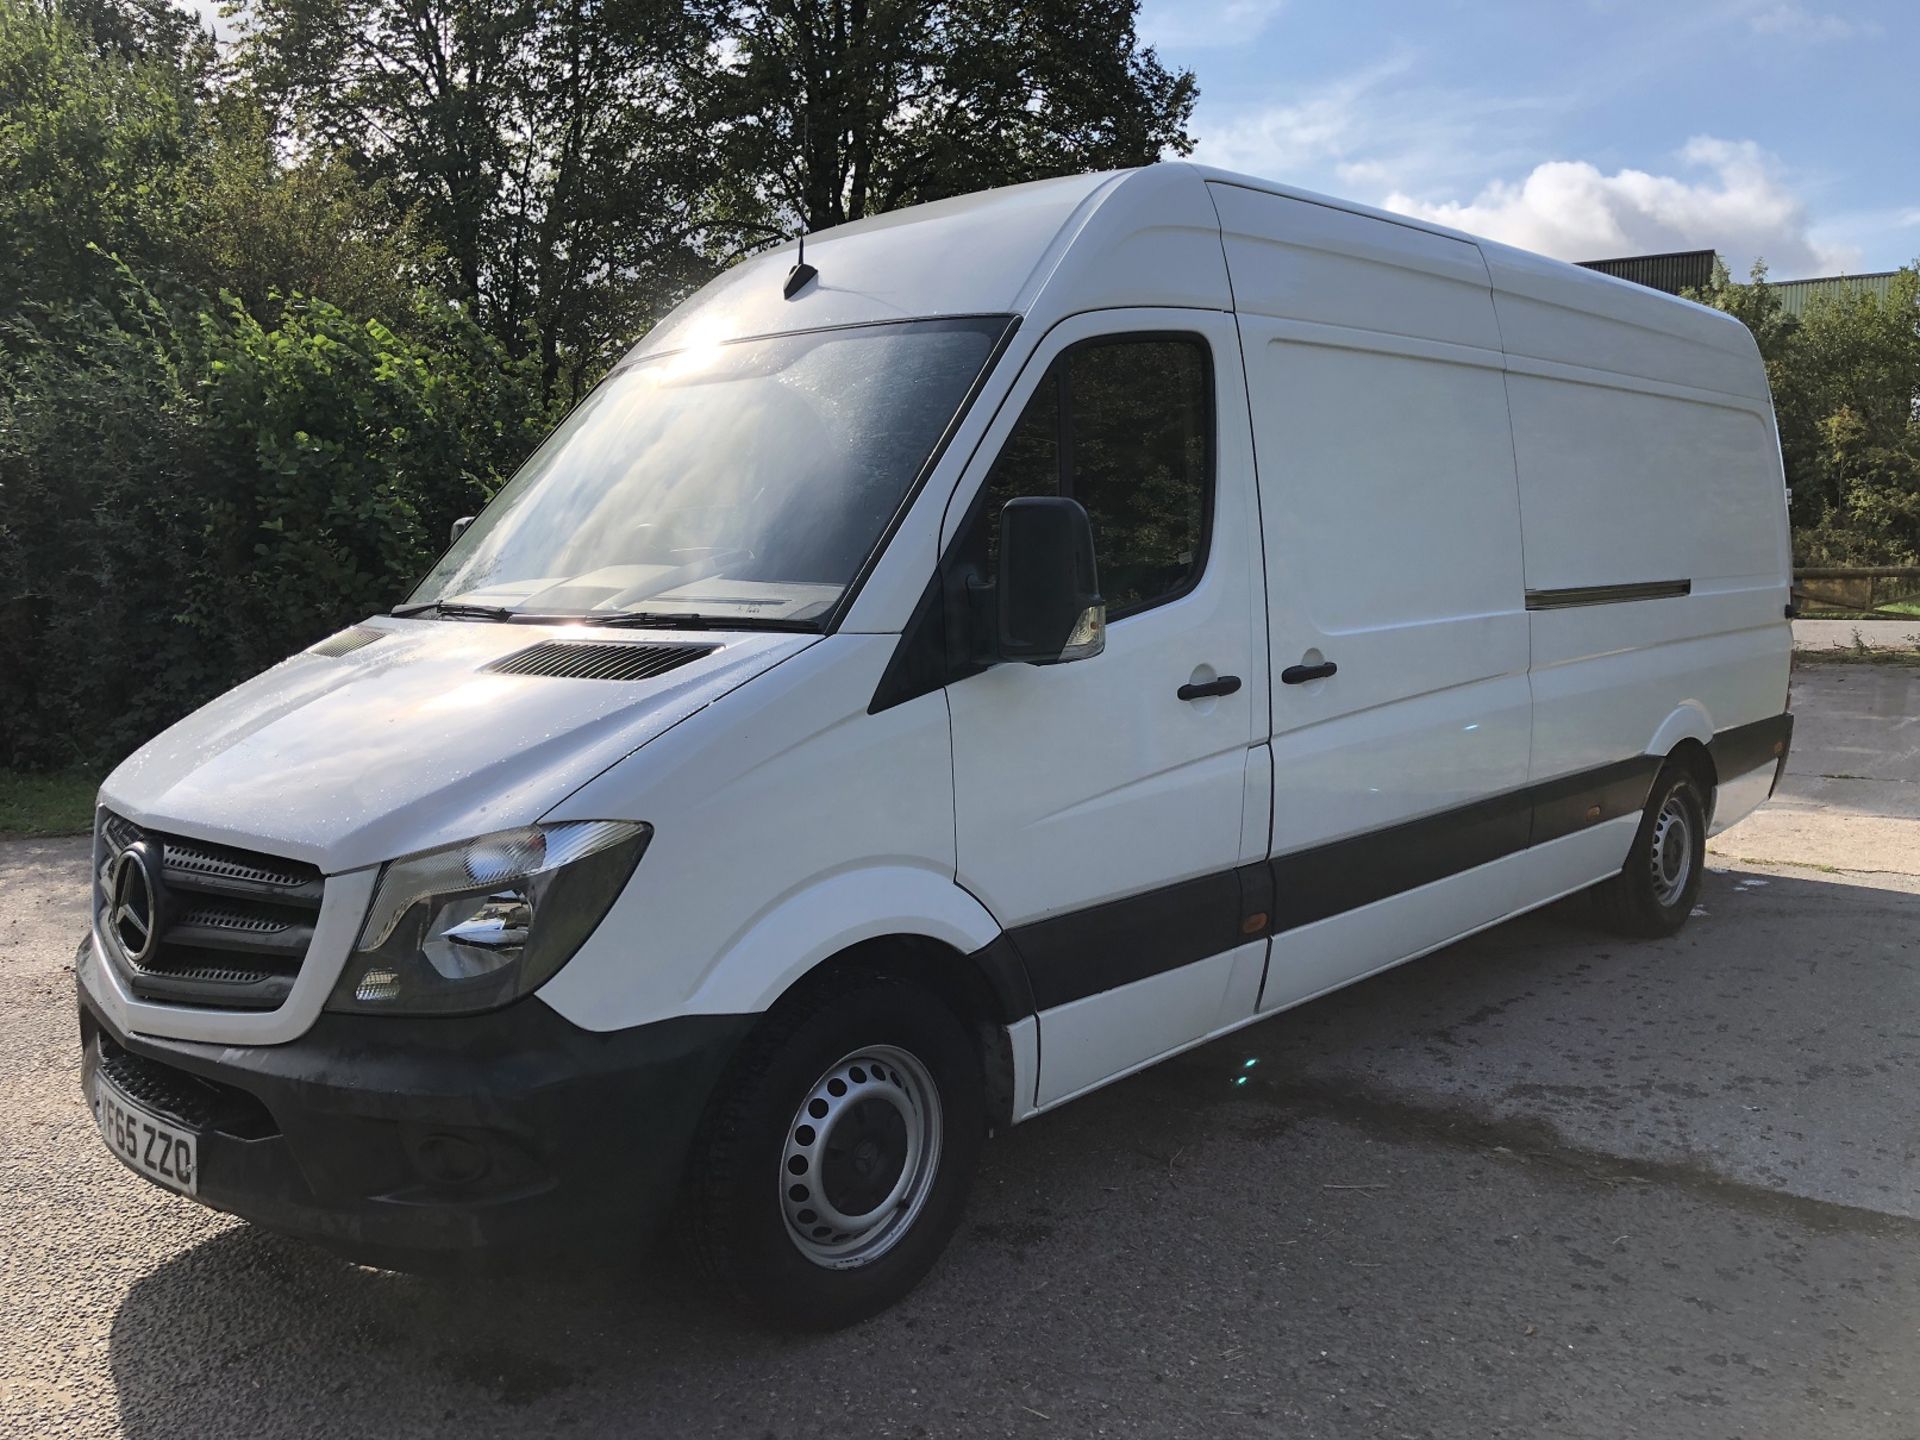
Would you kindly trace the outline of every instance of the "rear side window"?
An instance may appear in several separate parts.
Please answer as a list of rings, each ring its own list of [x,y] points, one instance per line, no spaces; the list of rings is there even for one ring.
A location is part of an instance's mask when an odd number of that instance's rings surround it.
[[[1174,598],[1196,583],[1204,563],[1212,484],[1212,382],[1207,345],[1199,337],[1152,335],[1104,339],[1075,346],[1054,360],[988,475],[974,554],[984,553],[987,578],[996,572],[998,514],[1009,498],[1031,495],[1063,495],[1080,501],[1092,523],[1101,590],[1113,620]]]

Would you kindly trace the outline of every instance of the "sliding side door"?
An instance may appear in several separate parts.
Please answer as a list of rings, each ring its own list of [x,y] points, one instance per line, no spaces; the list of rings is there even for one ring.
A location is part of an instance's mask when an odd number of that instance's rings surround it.
[[[1499,340],[1486,268],[1474,245],[1416,228],[1237,186],[1215,184],[1247,364],[1265,535],[1272,669],[1274,946],[1262,1008],[1290,1004],[1496,919],[1531,899],[1505,862],[1528,846],[1531,802],[1526,793],[1531,717],[1519,506]]]

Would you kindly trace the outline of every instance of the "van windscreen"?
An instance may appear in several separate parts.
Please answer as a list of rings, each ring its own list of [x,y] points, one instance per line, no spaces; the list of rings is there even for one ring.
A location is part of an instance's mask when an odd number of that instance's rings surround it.
[[[565,419],[426,577],[402,610],[454,606],[609,622],[815,628],[823,623],[874,550],[1010,323],[1006,317],[972,317],[849,327],[708,345],[640,359],[615,370]]]

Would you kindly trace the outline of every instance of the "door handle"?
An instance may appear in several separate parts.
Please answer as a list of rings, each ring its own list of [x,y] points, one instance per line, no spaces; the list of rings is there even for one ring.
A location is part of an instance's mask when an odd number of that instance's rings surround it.
[[[1330,677],[1337,673],[1337,665],[1329,660],[1313,665],[1295,665],[1285,668],[1280,675],[1283,684],[1293,685]]]
[[[1176,692],[1179,700],[1188,701],[1234,694],[1241,688],[1242,682],[1238,676],[1222,675],[1208,682],[1183,684]]]

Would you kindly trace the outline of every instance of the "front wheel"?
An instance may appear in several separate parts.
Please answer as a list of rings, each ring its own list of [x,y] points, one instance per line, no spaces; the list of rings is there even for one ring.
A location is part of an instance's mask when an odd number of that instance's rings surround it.
[[[1699,780],[1684,767],[1669,764],[1656,779],[1631,850],[1622,871],[1593,891],[1601,921],[1620,933],[1643,938],[1661,938],[1678,932],[1696,903],[1705,871],[1707,797]]]
[[[821,989],[778,1007],[749,1039],[717,1093],[692,1160],[689,1215],[706,1269],[737,1302],[784,1325],[825,1329],[849,1324],[884,1309],[908,1293],[931,1268],[959,1223],[985,1129],[984,1087],[978,1053],[961,1023],[937,999],[909,983],[864,978]]]

